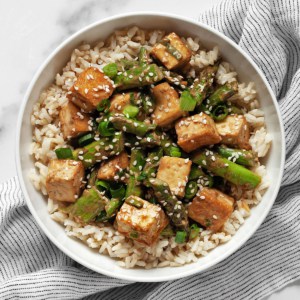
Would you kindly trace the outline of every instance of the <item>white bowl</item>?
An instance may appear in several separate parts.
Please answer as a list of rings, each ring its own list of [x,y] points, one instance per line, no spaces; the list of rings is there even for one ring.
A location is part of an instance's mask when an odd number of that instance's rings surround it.
[[[62,43],[48,58],[40,68],[34,77],[28,89],[20,111],[18,122],[17,147],[16,153],[19,181],[30,211],[43,231],[56,246],[79,263],[97,272],[110,276],[132,281],[150,282],[171,280],[180,278],[201,272],[223,260],[238,249],[250,238],[265,219],[272,206],[278,192],[283,171],[285,151],[284,133],[277,102],[275,97],[262,73],[254,63],[252,59],[227,37],[206,25],[184,18],[177,16],[160,13],[143,13],[137,13],[120,15],[102,20],[81,30]],[[261,105],[265,113],[267,128],[273,139],[271,149],[266,161],[266,165],[271,184],[259,205],[252,209],[251,215],[229,242],[214,249],[207,256],[200,258],[197,262],[174,268],[161,268],[148,270],[142,269],[125,269],[118,266],[116,261],[107,256],[99,254],[89,248],[83,243],[66,235],[63,227],[51,219],[47,211],[47,204],[45,199],[33,186],[28,177],[30,169],[34,167],[34,162],[28,153],[32,137],[32,128],[30,124],[30,116],[34,104],[37,100],[41,91],[50,85],[57,74],[67,62],[73,49],[83,41],[91,43],[107,37],[117,29],[133,25],[137,25],[144,28],[159,28],[168,31],[174,31],[185,36],[199,36],[201,41],[206,47],[211,48],[217,44],[224,59],[232,64],[238,73],[239,79],[246,82],[253,81],[256,87]]]

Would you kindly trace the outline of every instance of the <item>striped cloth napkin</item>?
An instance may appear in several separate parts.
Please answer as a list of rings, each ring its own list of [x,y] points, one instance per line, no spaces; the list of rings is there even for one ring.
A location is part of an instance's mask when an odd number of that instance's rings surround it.
[[[222,262],[205,272],[191,277],[169,282],[157,283],[134,283],[111,278],[92,272],[73,261],[57,249],[41,231],[26,207],[17,179],[13,178],[0,186],[0,299],[77,299],[87,297],[87,299],[138,299],[142,300],[163,299],[260,299],[300,277],[300,204],[300,104],[299,100],[300,90],[300,7],[297,0],[228,0],[222,2],[211,10],[201,15],[200,20],[219,30],[236,42],[250,55],[265,74],[278,99],[284,121],[287,146],[287,160],[281,189],[273,208],[264,223],[251,239],[238,251]]]

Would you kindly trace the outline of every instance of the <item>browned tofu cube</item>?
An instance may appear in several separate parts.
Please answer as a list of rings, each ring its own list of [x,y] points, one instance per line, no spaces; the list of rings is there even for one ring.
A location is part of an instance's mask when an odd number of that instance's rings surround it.
[[[162,180],[169,184],[170,189],[175,196],[183,197],[185,193],[185,188],[191,168],[192,162],[188,159],[173,157],[165,156],[161,158],[157,174],[157,178]]]
[[[75,202],[79,195],[84,175],[84,167],[82,162],[78,161],[70,160],[52,159],[48,166],[48,172],[46,180],[46,187],[49,198],[58,201]]]
[[[249,127],[247,122],[244,116],[240,115],[228,115],[223,121],[216,123],[216,127],[218,132],[222,139],[222,143],[227,145],[249,150],[251,147],[249,143],[250,133]]]
[[[90,112],[96,109],[98,104],[105,99],[109,98],[112,94],[114,90],[113,83],[103,72],[98,69],[94,67],[90,67],[85,70],[78,76],[77,80],[71,88],[70,90],[72,93],[70,97],[72,101],[86,112]]]
[[[79,108],[71,102],[69,102],[61,108],[59,115],[60,125],[63,135],[65,139],[69,139],[92,130],[92,128],[90,124],[92,122],[90,118],[87,114],[81,112]]]
[[[128,105],[130,105],[130,93],[124,93],[120,94],[116,94],[111,98],[110,103],[110,107],[109,111],[115,113],[122,113],[123,109]]]
[[[185,151],[189,153],[194,150],[203,146],[212,145],[220,142],[221,138],[218,133],[214,122],[212,118],[204,113],[200,112],[202,113],[189,117],[183,118],[177,121],[175,127],[178,138],[178,145]]]
[[[224,224],[233,212],[234,202],[233,198],[215,189],[203,188],[199,194],[194,198],[192,202],[188,207],[188,216],[192,219],[208,229],[213,231],[217,231],[221,229]]]
[[[159,43],[154,46],[151,51],[152,56],[158,60],[169,70],[178,68],[189,62],[192,54],[191,50],[188,48],[178,35],[173,32],[167,36]]]
[[[124,151],[117,155],[102,163],[98,171],[97,178],[102,180],[113,181],[124,181],[125,179],[123,175],[119,176],[129,165],[129,161],[127,153]]]
[[[118,231],[126,236],[146,245],[150,246],[157,241],[162,230],[166,227],[168,223],[168,219],[163,211],[160,206],[152,204],[151,203],[140,198],[135,196],[131,196],[126,199],[126,202],[137,201],[142,204],[142,208],[138,208],[130,204],[124,203],[120,209],[116,217],[116,222]]]
[[[167,83],[165,82],[155,86],[152,90],[152,92],[156,102],[156,107],[153,113],[153,122],[162,127],[172,124],[178,118],[183,116],[185,112],[180,109],[180,105],[179,96],[176,90]]]

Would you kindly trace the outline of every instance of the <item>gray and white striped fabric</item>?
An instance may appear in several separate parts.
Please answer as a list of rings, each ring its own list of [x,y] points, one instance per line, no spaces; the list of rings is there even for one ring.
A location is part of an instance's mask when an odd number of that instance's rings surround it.
[[[138,299],[142,300],[163,299],[260,299],[300,277],[300,180],[300,54],[300,7],[297,0],[243,0],[227,0],[201,16],[199,20],[223,32],[248,52],[265,74],[278,99],[284,121],[287,145],[287,157],[284,176],[280,192],[273,208],[264,223],[251,239],[241,249],[224,261],[204,273],[172,282],[156,283],[133,283],[106,277],[88,270],[64,255],[48,240],[38,227],[26,206],[16,177],[0,185],[0,299],[77,299],[87,297],[87,299]]]

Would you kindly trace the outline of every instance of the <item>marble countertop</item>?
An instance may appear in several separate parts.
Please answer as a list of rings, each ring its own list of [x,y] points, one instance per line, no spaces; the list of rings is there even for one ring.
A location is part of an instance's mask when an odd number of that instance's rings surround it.
[[[15,158],[15,130],[19,108],[28,85],[38,67],[45,59],[64,39],[83,27],[105,17],[132,11],[150,11],[159,6],[159,11],[177,14],[196,19],[200,12],[210,8],[221,0],[200,1],[196,0],[189,0],[185,2],[178,0],[72,0],[53,0],[49,1],[29,0],[25,1],[12,0],[8,1],[0,1],[0,36],[1,40],[0,55],[1,61],[0,84],[1,89],[0,104],[0,183],[16,175]],[[268,300],[278,300],[286,298],[290,300],[299,299],[300,291],[300,281],[290,285],[268,297]]]

